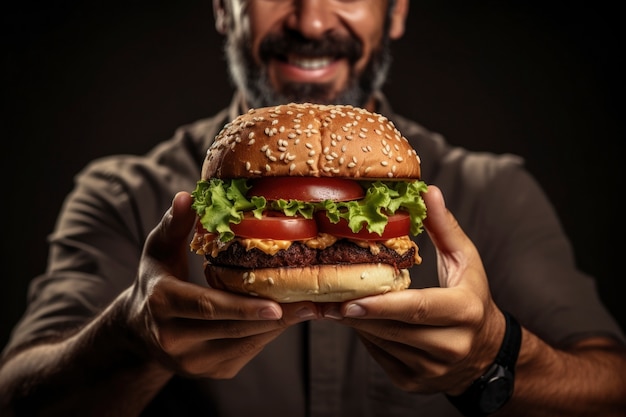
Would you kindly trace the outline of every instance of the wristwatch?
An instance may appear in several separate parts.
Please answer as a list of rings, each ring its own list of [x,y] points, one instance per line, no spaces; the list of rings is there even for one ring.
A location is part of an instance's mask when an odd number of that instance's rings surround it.
[[[503,312],[506,323],[505,333],[502,344],[494,362],[483,375],[473,382],[465,392],[457,396],[447,396],[450,402],[467,417],[477,417],[486,416],[497,411],[506,404],[513,394],[515,367],[521,344],[521,327],[515,318],[508,312]]]

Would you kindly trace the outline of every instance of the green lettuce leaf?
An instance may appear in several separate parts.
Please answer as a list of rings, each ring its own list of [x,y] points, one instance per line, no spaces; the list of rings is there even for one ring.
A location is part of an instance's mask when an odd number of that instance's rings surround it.
[[[280,211],[288,216],[300,216],[311,219],[315,211],[323,210],[331,222],[336,223],[342,218],[347,220],[352,231],[356,233],[365,226],[368,231],[382,235],[389,215],[401,209],[407,211],[411,216],[411,235],[417,235],[423,231],[423,221],[426,216],[426,208],[420,193],[426,192],[427,186],[423,181],[386,181],[362,182],[363,187],[367,190],[363,199],[356,201],[342,202],[326,201],[315,203],[292,200],[280,200],[268,202],[264,197],[245,197],[249,188],[245,179],[223,180],[219,179],[199,180],[192,194],[194,201],[192,207],[197,213],[204,228],[209,232],[219,234],[219,239],[225,242],[230,240],[235,236],[230,227],[230,223],[239,224],[245,211],[251,211],[255,217],[260,218],[264,210]]]

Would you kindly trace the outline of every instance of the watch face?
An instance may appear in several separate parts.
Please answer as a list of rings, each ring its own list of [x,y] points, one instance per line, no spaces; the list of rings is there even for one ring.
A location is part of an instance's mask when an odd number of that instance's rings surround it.
[[[482,412],[489,413],[497,411],[506,403],[513,393],[513,375],[507,370],[500,367],[497,374],[486,383],[480,396],[479,405]]]

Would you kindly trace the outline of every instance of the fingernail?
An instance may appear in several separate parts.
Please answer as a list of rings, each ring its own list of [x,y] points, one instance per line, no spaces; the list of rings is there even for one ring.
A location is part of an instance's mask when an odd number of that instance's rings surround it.
[[[357,304],[351,304],[347,306],[345,316],[348,317],[361,317],[365,315],[366,314],[366,310],[361,306]]]
[[[344,318],[341,314],[337,306],[332,306],[323,311],[323,317],[328,318],[336,320],[340,320]]]
[[[315,318],[315,313],[310,309],[306,307],[296,310],[295,315],[299,318],[305,320],[307,320]]]
[[[271,320],[275,320],[280,319],[281,315],[280,311],[277,310],[273,307],[266,307],[259,310],[258,314],[261,319]]]

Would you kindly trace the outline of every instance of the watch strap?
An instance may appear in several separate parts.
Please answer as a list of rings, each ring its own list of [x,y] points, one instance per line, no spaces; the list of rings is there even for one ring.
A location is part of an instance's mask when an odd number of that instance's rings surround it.
[[[502,344],[494,362],[503,366],[513,372],[519,353],[521,346],[521,327],[515,318],[508,312],[504,311],[503,313],[505,318],[505,332]]]

